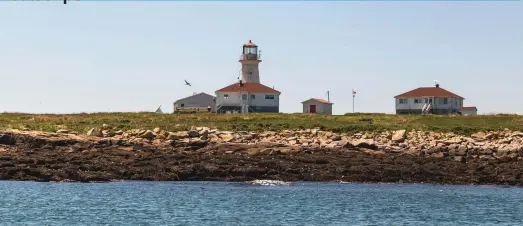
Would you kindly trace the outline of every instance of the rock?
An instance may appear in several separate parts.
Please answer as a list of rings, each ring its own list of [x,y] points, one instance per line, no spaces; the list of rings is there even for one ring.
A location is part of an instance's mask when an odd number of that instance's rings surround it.
[[[234,136],[233,135],[229,133],[224,133],[226,134],[220,134],[219,136],[223,141],[228,142],[232,141],[234,138]]]
[[[467,152],[468,151],[467,146],[463,145],[461,145],[458,147],[457,154],[457,155],[462,156],[466,156]]]
[[[333,135],[330,137],[332,141],[340,141],[341,140],[341,136],[337,135]]]
[[[479,133],[475,133],[470,136],[473,138],[484,139],[486,138],[486,134],[483,132],[477,132]]]
[[[70,133],[70,131],[66,129],[59,129],[55,132],[58,133]]]
[[[446,145],[455,144],[460,144],[462,142],[461,139],[457,138],[452,138],[454,139],[443,140],[437,141],[437,143],[441,143]]]
[[[108,129],[111,127],[107,124],[103,124],[102,127],[102,129]]]
[[[163,143],[164,142],[160,139],[155,139],[153,142],[153,144],[158,145]]]
[[[153,129],[153,131],[156,135],[157,134],[161,132],[161,129],[158,127],[157,127]]]
[[[12,145],[16,144],[16,141],[14,137],[10,135],[6,134],[0,134],[0,144],[7,145]]]
[[[115,132],[114,131],[115,135],[123,135],[124,132],[121,130],[119,130]]]
[[[100,129],[93,128],[91,129],[87,132],[87,136],[103,137],[102,131],[98,130]]]
[[[286,154],[290,154],[297,153],[301,151],[299,148],[287,147],[288,148],[283,148],[277,149],[281,152],[279,153]]]
[[[153,131],[149,130],[146,131],[139,136],[142,138],[149,139],[153,139],[155,135],[154,135]]]
[[[445,157],[445,153],[441,152],[437,152],[439,153],[435,153],[431,154],[432,157],[439,158],[444,158]]]
[[[521,146],[518,151],[520,157],[523,157],[523,146]]]
[[[403,142],[405,140],[406,136],[406,130],[398,130],[397,132],[396,130],[392,136],[392,141],[396,142],[400,143],[398,142]]]
[[[170,132],[169,131],[168,137],[167,135],[166,140],[177,140],[179,138],[176,133]]]
[[[194,137],[198,137],[200,136],[199,132],[195,130],[192,130],[188,132],[189,137],[194,138]]]
[[[364,148],[373,149],[377,149],[377,147],[374,141],[375,140],[369,139],[358,139],[360,140],[352,141],[351,140],[351,145],[355,147]]]
[[[455,161],[465,163],[466,161],[465,157],[461,156],[454,156],[454,159]]]
[[[112,137],[116,134],[114,132],[107,130],[103,130],[102,133],[103,137]]]

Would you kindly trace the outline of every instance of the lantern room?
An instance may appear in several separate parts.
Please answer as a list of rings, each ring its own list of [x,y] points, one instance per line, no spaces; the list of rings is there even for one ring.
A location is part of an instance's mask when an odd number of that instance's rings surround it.
[[[259,60],[258,47],[256,44],[252,43],[252,42],[250,39],[248,43],[243,45],[243,50],[241,58],[241,60]]]

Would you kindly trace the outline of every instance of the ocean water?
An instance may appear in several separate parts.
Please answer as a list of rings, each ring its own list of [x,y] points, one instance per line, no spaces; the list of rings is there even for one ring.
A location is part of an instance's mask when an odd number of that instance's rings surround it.
[[[240,183],[210,182],[118,182],[97,184],[20,182],[0,181],[0,221],[2,225],[323,225],[498,225],[523,225],[523,189],[516,187],[504,188],[492,186],[453,186],[431,185],[379,184],[298,183],[285,187],[253,186]]]

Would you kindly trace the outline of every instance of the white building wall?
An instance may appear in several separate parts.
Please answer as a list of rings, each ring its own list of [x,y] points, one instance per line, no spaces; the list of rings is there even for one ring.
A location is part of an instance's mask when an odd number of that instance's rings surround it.
[[[279,93],[247,93],[248,102],[250,106],[279,106]],[[240,92],[216,92],[216,105],[229,106],[241,106],[241,96]],[[273,95],[275,99],[266,99],[265,96],[268,95]],[[227,93],[228,98],[223,97]],[[254,95],[254,98],[251,97]]]
[[[242,72],[241,70],[242,76],[242,82],[245,83],[260,83],[259,70],[259,61],[255,60],[243,60],[242,62],[241,60],[242,66]]]
[[[396,98],[395,101],[395,108],[398,110],[421,110],[425,104],[426,99],[432,99],[432,109],[444,109],[451,110],[453,109],[457,111],[463,106],[463,102],[461,99],[457,98],[447,98],[447,104],[444,104],[444,98],[436,97],[418,97],[416,98]],[[401,103],[400,105],[400,99],[407,99],[407,103]],[[421,101],[419,103],[415,103],[416,99]]]
[[[209,106],[211,107],[211,111],[215,112],[215,107],[214,96],[209,95],[202,93],[199,94],[178,100],[174,103],[173,104],[174,110],[179,107],[192,108],[206,108]]]
[[[310,113],[310,105],[316,105],[316,113],[319,114],[327,114],[331,115],[332,113],[332,104],[328,104],[322,103],[318,101],[312,100],[310,100],[303,103],[302,102],[303,108],[303,113]]]
[[[477,115],[477,111],[475,110],[461,110],[462,115]]]

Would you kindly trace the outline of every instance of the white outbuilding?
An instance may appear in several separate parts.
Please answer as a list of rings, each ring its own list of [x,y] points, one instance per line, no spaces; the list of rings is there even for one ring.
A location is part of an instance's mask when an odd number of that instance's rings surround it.
[[[303,113],[319,114],[323,114],[332,115],[332,107],[333,103],[323,99],[317,98],[312,98],[302,102],[303,106]]]
[[[477,115],[477,108],[474,106],[470,106],[472,107],[461,107],[460,109],[460,113],[463,115]]]

